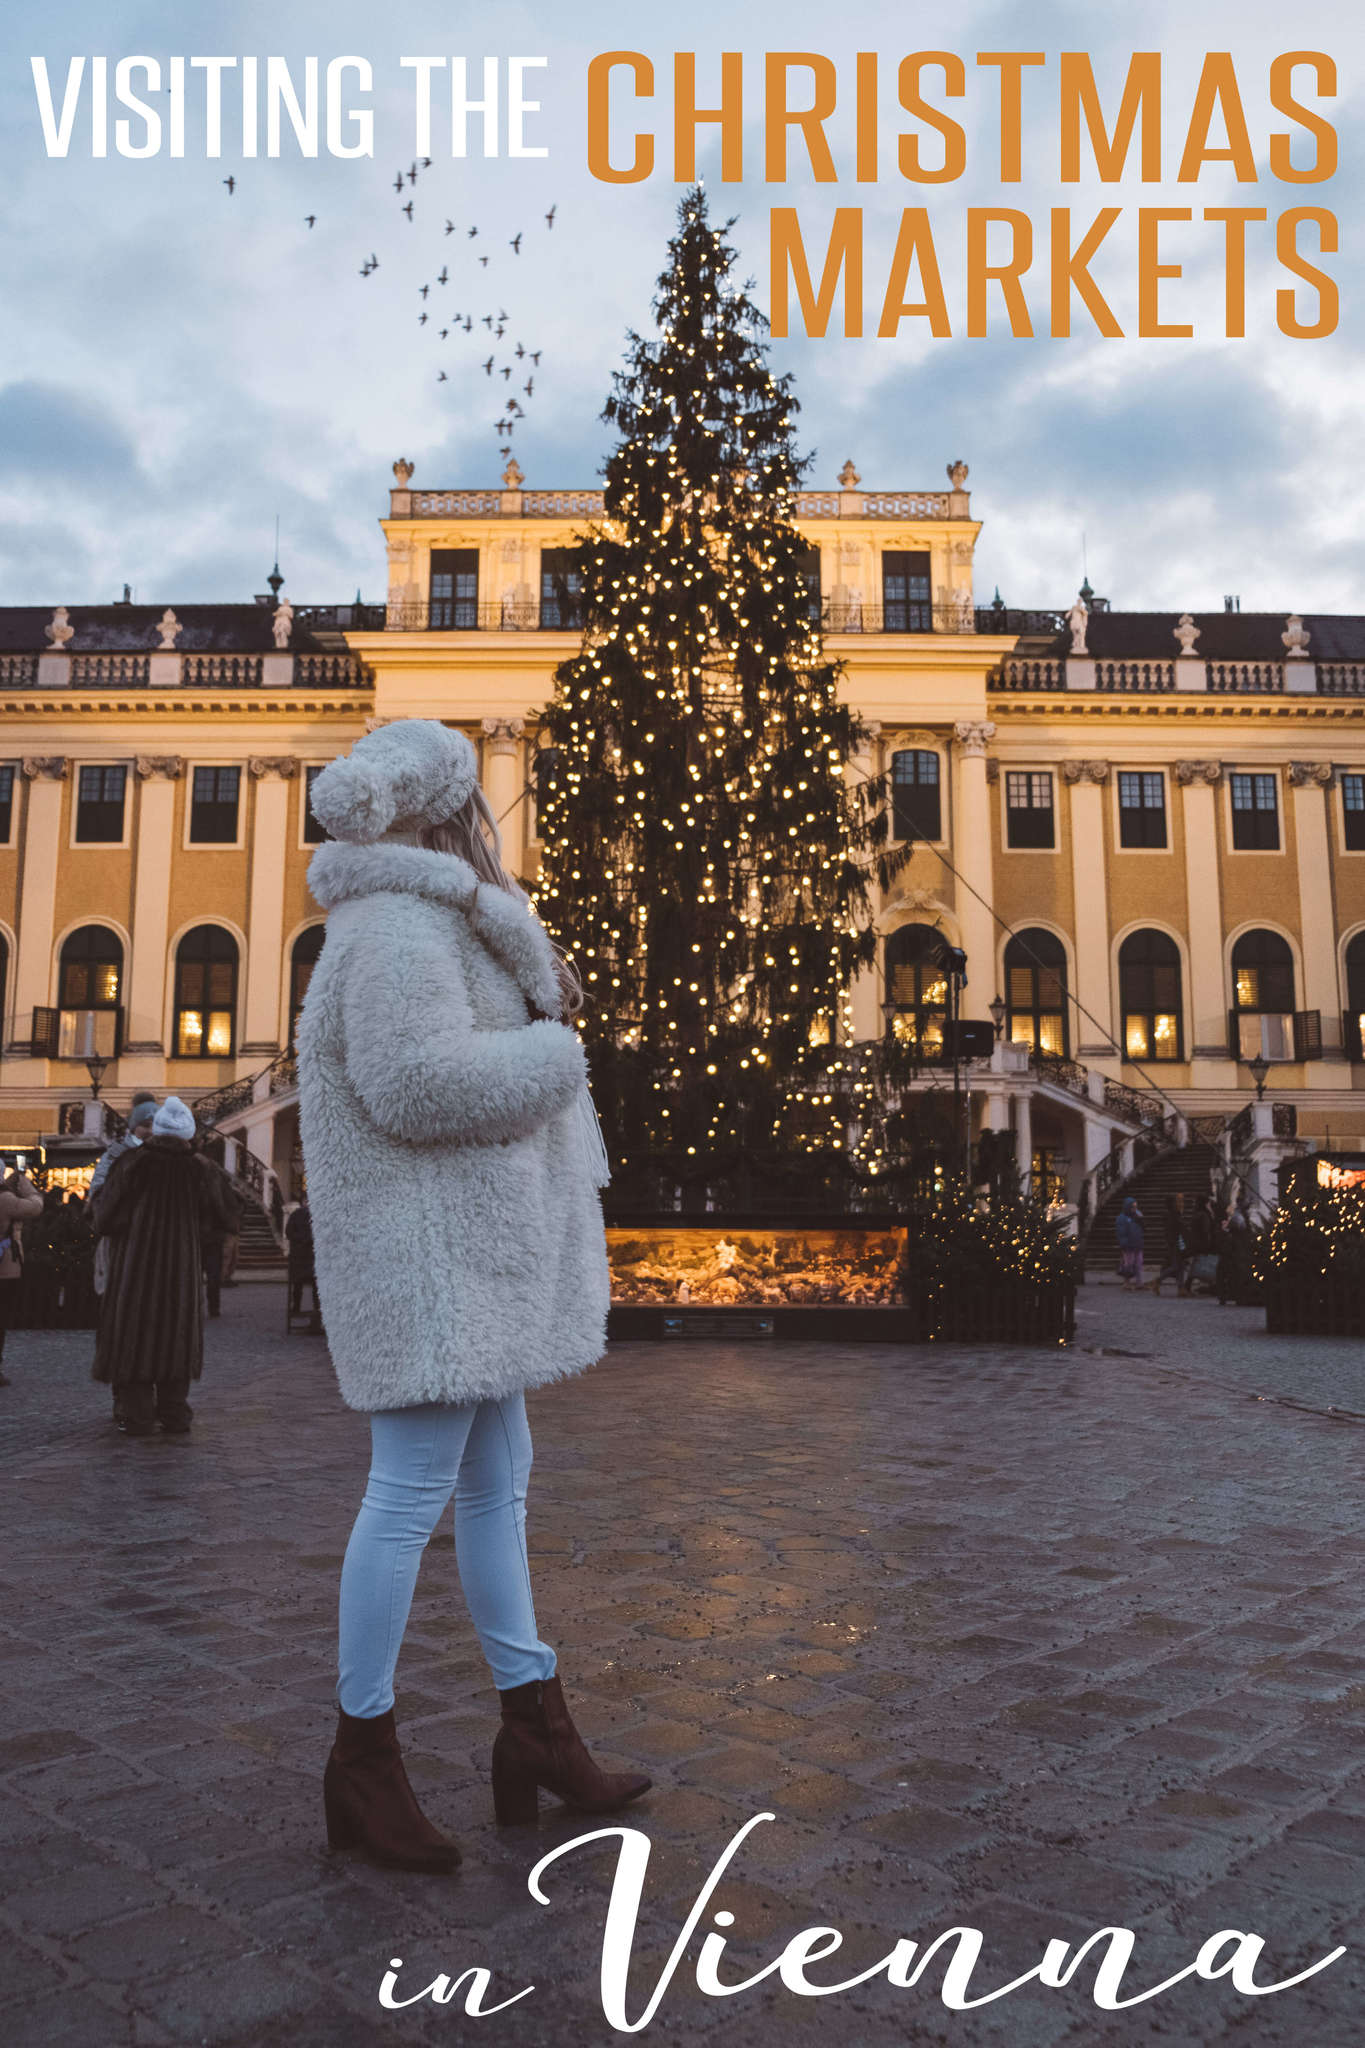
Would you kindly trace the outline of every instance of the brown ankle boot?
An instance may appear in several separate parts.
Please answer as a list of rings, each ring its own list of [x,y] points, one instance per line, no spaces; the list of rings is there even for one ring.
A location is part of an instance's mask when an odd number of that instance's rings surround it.
[[[339,1710],[338,1732],[324,1774],[324,1798],[329,1846],[333,1849],[357,1849],[378,1863],[391,1867],[432,1872],[452,1872],[461,1861],[459,1848],[424,1817],[406,1775],[396,1734],[393,1709],[375,1718],[352,1717]]]
[[[492,1779],[496,1820],[503,1825],[534,1823],[538,1810],[538,1788],[542,1787],[572,1807],[588,1812],[609,1812],[647,1792],[653,1781],[641,1772],[604,1773],[593,1760],[570,1718],[558,1674],[500,1692],[502,1722],[493,1748]]]

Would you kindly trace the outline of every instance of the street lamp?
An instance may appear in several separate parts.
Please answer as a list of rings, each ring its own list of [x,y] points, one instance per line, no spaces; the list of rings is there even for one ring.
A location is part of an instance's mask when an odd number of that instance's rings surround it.
[[[1002,1037],[1006,1012],[1006,1005],[1002,997],[998,993],[988,1007],[992,1019],[997,1041]]]
[[[1252,1077],[1255,1083],[1258,1103],[1263,1099],[1266,1081],[1271,1063],[1261,1051],[1248,1063]]]
[[[98,1101],[101,1083],[110,1061],[106,1056],[93,1053],[84,1060],[91,1082],[91,1092],[92,1100]]]

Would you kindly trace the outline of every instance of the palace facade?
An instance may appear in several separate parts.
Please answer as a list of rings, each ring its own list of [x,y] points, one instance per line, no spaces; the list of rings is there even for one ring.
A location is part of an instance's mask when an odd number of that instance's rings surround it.
[[[939,1087],[952,946],[967,955],[962,1015],[997,1022],[996,1051],[964,1068],[976,1129],[1012,1130],[1021,1168],[1054,1196],[1093,1206],[1158,1147],[1216,1140],[1249,1177],[1293,1143],[1365,1150],[1365,618],[1240,610],[1174,615],[1115,611],[1085,587],[1071,607],[1018,613],[973,592],[974,519],[965,464],[952,463],[946,490],[867,491],[850,463],[834,488],[799,495],[811,599],[871,741],[850,772],[891,774],[894,834],[917,842],[912,862],[879,913],[880,959],[852,992],[856,1038],[892,1030],[917,1040]],[[241,1170],[276,1215],[298,1176],[290,1035],[322,931],[304,879],[312,845],[311,777],[375,721],[420,714],[456,723],[475,741],[510,863],[533,885],[538,863],[534,754],[555,668],[580,640],[570,545],[602,509],[595,490],[528,490],[513,463],[500,488],[423,490],[400,461],[386,519],[387,595],[383,605],[291,605],[276,574],[254,603],[63,605],[0,609],[0,1145],[28,1148],[61,1129],[96,1131],[106,1105],[120,1110],[140,1085],[214,1098]]]

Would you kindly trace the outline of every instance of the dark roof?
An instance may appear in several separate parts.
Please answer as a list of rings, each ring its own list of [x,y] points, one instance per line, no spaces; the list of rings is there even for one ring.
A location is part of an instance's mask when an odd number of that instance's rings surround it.
[[[1282,639],[1288,614],[1225,611],[1191,614],[1200,634],[1193,647],[1196,656],[1215,661],[1283,661],[1287,652]],[[1181,613],[1094,610],[1089,613],[1086,635],[1087,652],[1100,659],[1172,659],[1180,653],[1175,631]],[[1308,635],[1308,656],[1316,660],[1365,660],[1365,617],[1358,615],[1303,615],[1301,620]],[[1064,656],[1071,647],[1070,629],[1062,629],[1045,644],[1041,635],[1031,641],[1030,652]]]
[[[274,651],[273,605],[253,603],[172,605],[181,626],[173,652],[265,653]],[[67,645],[70,652],[156,652],[160,645],[159,623],[167,605],[114,604],[99,606],[68,606],[68,619],[75,633]],[[297,607],[289,652],[321,651],[338,648],[337,629],[351,625],[357,607],[344,605]],[[0,652],[44,652],[50,647],[45,633],[55,607],[0,607]]]

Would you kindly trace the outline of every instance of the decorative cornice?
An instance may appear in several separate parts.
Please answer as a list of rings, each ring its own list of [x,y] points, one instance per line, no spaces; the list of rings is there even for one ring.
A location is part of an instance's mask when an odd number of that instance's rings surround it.
[[[46,779],[62,780],[68,776],[69,762],[66,756],[52,756],[25,756],[22,761],[22,774],[27,780]]]
[[[177,722],[187,714],[249,716],[258,723],[273,718],[295,722],[300,711],[358,719],[373,700],[372,691],[349,691],[344,695],[316,693],[300,689],[269,693],[254,690],[247,694],[191,694],[185,691],[143,690],[124,695],[110,690],[87,696],[63,689],[59,694],[5,690],[0,693],[0,718],[52,716],[68,722],[73,714],[89,714],[107,722],[111,715],[133,715]]]
[[[1291,761],[1288,770],[1290,785],[1296,788],[1317,787],[1325,790],[1333,785],[1334,769],[1330,763],[1316,762]]]
[[[293,756],[271,757],[253,756],[248,759],[249,773],[254,780],[261,780],[272,776],[287,780],[296,777],[299,771],[299,759]]]
[[[1110,773],[1110,764],[1103,760],[1065,761],[1060,765],[1064,781],[1073,785],[1083,781],[1098,784],[1108,783]]]
[[[160,778],[175,780],[184,775],[184,757],[173,755],[160,756],[140,755],[135,758],[135,775],[142,780]]]
[[[1175,782],[1183,788],[1196,783],[1215,785],[1222,779],[1222,764],[1217,761],[1177,760],[1171,768]]]

